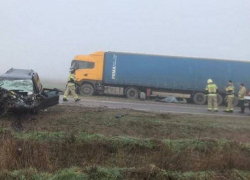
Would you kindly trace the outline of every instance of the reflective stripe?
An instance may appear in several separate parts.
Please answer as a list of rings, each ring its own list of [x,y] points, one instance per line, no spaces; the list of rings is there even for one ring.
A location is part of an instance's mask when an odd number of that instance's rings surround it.
[[[75,86],[75,83],[69,82],[68,81],[68,86]]]
[[[217,87],[215,84],[208,84],[206,88],[207,92],[208,90],[209,96],[211,94],[216,95],[216,92],[218,88]]]
[[[71,79],[75,80],[75,75],[73,74],[69,74],[68,79],[69,82]]]
[[[234,86],[228,86],[226,89],[227,94],[230,95],[234,94]],[[229,91],[230,91],[230,92],[229,93]]]
[[[213,97],[218,95],[216,94],[209,94],[206,96],[212,96]]]
[[[75,82],[76,79],[74,74],[69,74],[68,79],[68,85],[71,86],[76,85],[74,84],[76,83],[71,81],[72,78]]]

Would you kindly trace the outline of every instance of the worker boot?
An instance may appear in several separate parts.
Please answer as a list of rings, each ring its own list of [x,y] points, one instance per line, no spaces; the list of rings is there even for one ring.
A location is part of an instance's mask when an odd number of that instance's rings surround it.
[[[69,101],[67,100],[69,99],[63,98],[64,103],[65,101]]]
[[[77,98],[79,99],[75,99],[75,102],[77,102],[81,100],[82,99]]]

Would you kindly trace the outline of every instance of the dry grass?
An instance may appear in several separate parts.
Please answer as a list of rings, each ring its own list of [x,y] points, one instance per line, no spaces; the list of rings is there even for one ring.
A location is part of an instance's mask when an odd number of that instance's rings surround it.
[[[0,131],[0,179],[30,179],[108,179],[112,180],[125,179],[136,179],[151,180],[155,179],[180,180],[207,179],[211,180],[228,179],[249,179],[250,159],[250,147],[248,143],[250,138],[250,124],[247,119],[236,119],[231,118],[211,119],[201,116],[162,114],[152,114],[126,110],[114,110],[90,108],[83,109],[76,107],[71,109],[59,106],[51,109],[47,112],[41,112],[38,116],[25,119],[22,123],[24,127],[24,132],[16,132],[9,130],[13,120],[11,116],[1,118],[2,127]],[[118,114],[128,114],[118,119],[114,116]]]
[[[0,169],[12,170],[32,167],[41,170],[52,171],[64,168],[68,168],[73,166],[77,166],[81,167],[95,165],[109,167],[115,167],[126,168],[131,167],[140,168],[152,164],[161,169],[167,170],[188,171],[195,171],[214,170],[216,171],[236,169],[241,170],[246,170],[250,169],[250,150],[248,146],[234,142],[211,140],[181,141],[161,141],[152,139],[146,141],[137,139],[121,138],[114,139],[100,136],[99,138],[94,136],[77,139],[73,136],[64,137],[55,141],[49,137],[42,140],[22,139],[16,138],[7,131],[2,133],[0,141]]]
[[[250,142],[250,122],[248,117],[244,118],[226,117],[219,117],[195,115],[156,114],[152,113],[140,112],[125,109],[119,110],[112,110],[104,108],[89,108],[66,106],[58,106],[51,108],[46,112],[42,112],[37,116],[32,116],[29,118],[24,118],[22,123],[24,127],[24,132],[34,132],[41,131],[75,133],[101,134],[112,137],[117,136],[128,136],[138,138],[172,139],[197,139],[202,138],[225,139],[246,143]],[[3,128],[9,128],[14,119],[11,115],[7,117],[1,118],[0,123]],[[125,115],[125,116],[119,119],[115,118],[116,114]]]

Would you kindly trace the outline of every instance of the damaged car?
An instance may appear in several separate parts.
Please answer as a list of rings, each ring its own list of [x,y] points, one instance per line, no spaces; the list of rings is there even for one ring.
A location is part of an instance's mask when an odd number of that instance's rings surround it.
[[[43,88],[38,75],[35,71],[31,70],[19,69],[14,69],[12,68],[4,74],[0,76],[0,114],[5,114],[10,112],[15,113],[37,113],[40,109],[44,109],[59,104],[59,94],[61,91],[57,89],[49,89]]]

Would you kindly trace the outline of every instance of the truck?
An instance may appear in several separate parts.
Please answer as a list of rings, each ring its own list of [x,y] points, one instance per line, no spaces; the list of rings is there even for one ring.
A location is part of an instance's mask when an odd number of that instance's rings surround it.
[[[164,92],[185,94],[196,104],[200,105],[205,104],[207,100],[205,92],[205,88],[207,84],[207,79],[212,79],[214,83],[218,86],[218,104],[222,104],[226,99],[226,94],[225,89],[229,80],[233,80],[236,95],[234,101],[234,105],[238,104],[237,92],[238,92],[240,83],[244,83],[246,87],[250,87],[250,83],[249,79],[250,75],[250,62],[246,61],[205,58],[172,56],[164,55],[158,55],[131,53],[119,52],[104,52],[100,51],[87,55],[76,55],[71,63],[71,67],[76,69],[76,79],[79,85],[79,94],[87,96],[91,96],[95,94],[103,94],[109,88],[114,89],[129,98],[138,98],[142,92],[148,97],[155,92]]]

